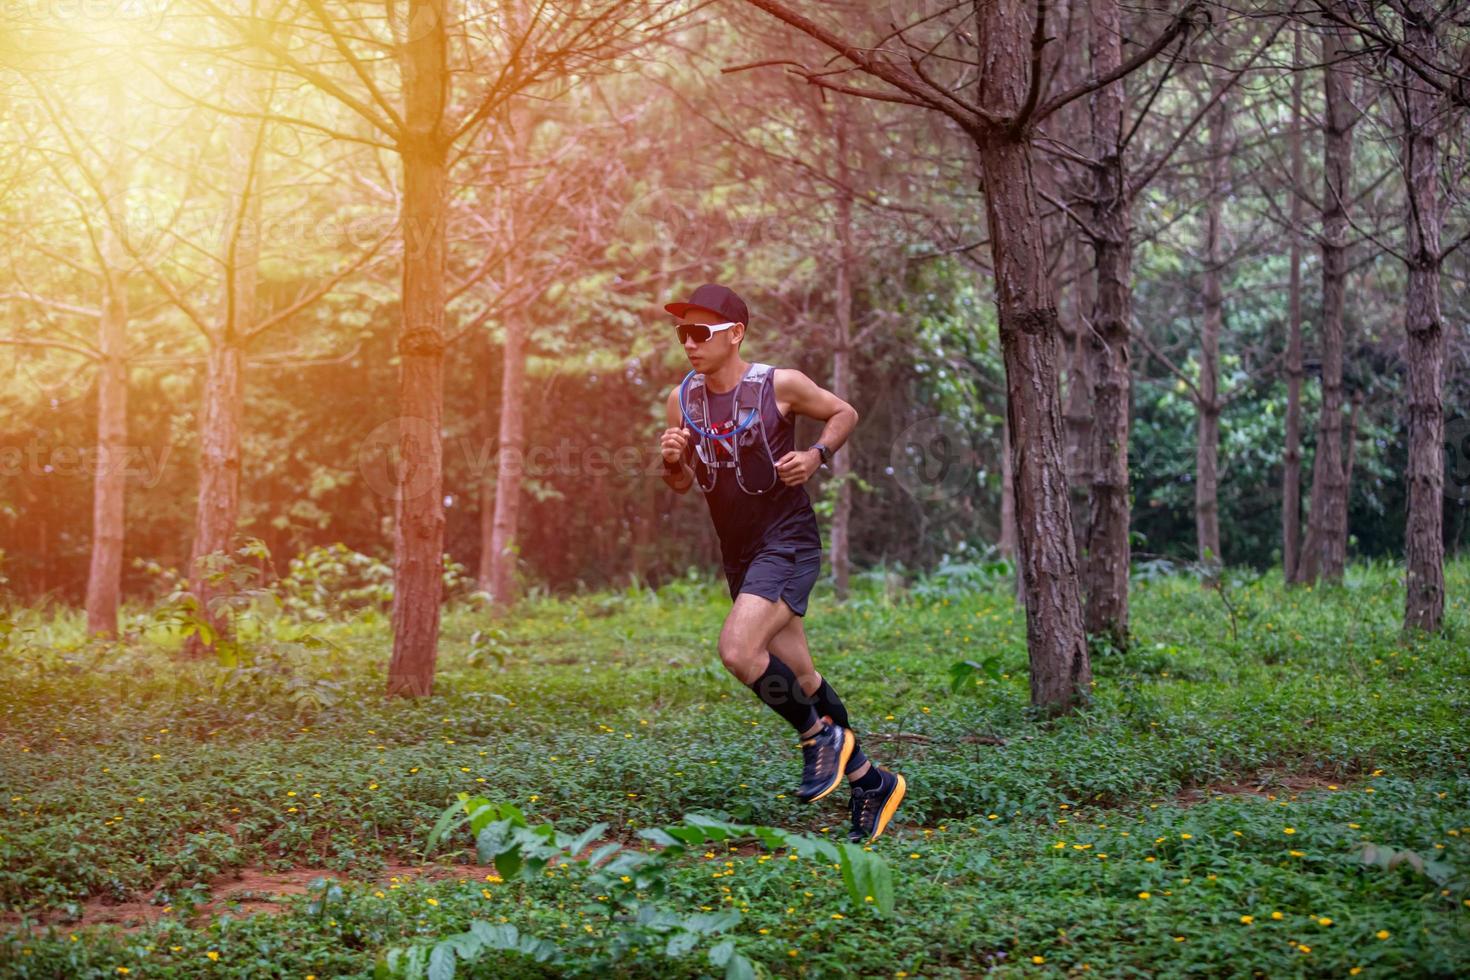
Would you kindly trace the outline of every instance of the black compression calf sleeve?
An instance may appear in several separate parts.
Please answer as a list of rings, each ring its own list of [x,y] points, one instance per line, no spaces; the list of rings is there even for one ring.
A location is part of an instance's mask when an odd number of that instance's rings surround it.
[[[764,703],[786,720],[801,734],[818,725],[820,720],[811,699],[805,696],[800,688],[795,675],[787,665],[776,656],[770,654],[767,669],[749,686]]]
[[[815,697],[817,714],[831,717],[834,723],[851,730],[848,713],[843,702],[824,676]],[[868,759],[861,749],[854,732],[854,750],[846,767],[846,772],[852,772],[861,767]]]
[[[824,676],[819,688],[815,695],[817,713],[831,718],[833,722],[845,728],[850,727],[848,714],[845,706]]]

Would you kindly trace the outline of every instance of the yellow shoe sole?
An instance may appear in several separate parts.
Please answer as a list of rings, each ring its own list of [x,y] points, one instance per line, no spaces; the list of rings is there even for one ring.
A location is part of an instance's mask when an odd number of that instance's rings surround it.
[[[881,835],[896,811],[906,792],[906,780],[901,774],[895,774],[897,783],[893,792],[884,806],[877,819],[874,831],[868,841],[874,841]]]
[[[821,792],[807,799],[807,803],[816,802],[832,792],[840,785],[844,778],[846,765],[850,758],[855,746],[855,737],[850,729],[844,729],[844,741],[839,760],[833,780],[829,786]]]

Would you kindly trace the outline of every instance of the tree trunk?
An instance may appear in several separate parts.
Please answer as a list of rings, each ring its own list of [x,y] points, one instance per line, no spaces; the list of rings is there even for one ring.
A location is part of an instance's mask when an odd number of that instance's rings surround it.
[[[499,452],[495,488],[495,503],[490,550],[491,572],[489,592],[496,612],[502,615],[518,601],[519,523],[526,449],[524,391],[527,333],[526,324],[531,302],[509,308],[502,319],[504,338],[500,401]],[[527,159],[533,127],[528,120],[512,129],[511,160],[518,165]],[[523,269],[513,249],[504,260],[506,289],[519,289]],[[505,241],[516,241],[517,225],[514,199],[505,199],[502,204]]]
[[[1011,443],[1008,419],[1002,417],[1002,439],[1002,493],[998,550],[1003,557],[1011,561],[1016,571],[1014,592],[1017,605],[1025,609],[1025,586],[1018,551],[1019,534],[1017,525],[1014,490],[1013,469],[1011,463]]]
[[[851,176],[847,158],[846,119],[841,106],[836,109],[835,129],[838,176],[837,205],[837,226],[839,253],[836,289],[836,334],[833,357],[833,394],[845,401],[851,401],[851,321],[853,305],[852,282],[855,266],[852,242],[852,209]],[[832,462],[833,479],[837,480],[837,491],[830,534],[831,558],[835,595],[838,601],[846,601],[849,591],[850,559],[850,534],[852,503],[851,472],[852,446],[847,446],[847,451],[835,453]]]
[[[481,430],[484,436],[485,448],[477,457],[479,464],[475,471],[479,493],[479,533],[480,553],[476,579],[478,589],[488,595],[492,593],[493,565],[492,556],[494,517],[495,483],[489,466],[490,458],[485,455],[491,445],[497,445],[499,423],[496,403],[499,392],[488,383],[495,374],[495,360],[503,351],[495,342],[491,331],[485,330],[482,335],[486,356],[486,382],[481,389]],[[491,427],[493,419],[496,427],[497,437],[492,438]]]
[[[1286,357],[1287,388],[1282,513],[1283,539],[1283,577],[1288,584],[1298,581],[1300,544],[1301,450],[1300,443],[1302,364],[1301,264],[1302,260],[1301,235],[1305,164],[1300,130],[1304,119],[1302,108],[1305,73],[1301,68],[1303,61],[1301,30],[1294,31],[1294,66],[1298,69],[1293,73],[1290,155],[1291,162],[1288,338]]]
[[[1222,229],[1224,202],[1230,188],[1230,109],[1228,96],[1222,96],[1212,110],[1210,145],[1211,167],[1206,218],[1205,267],[1203,276],[1199,390],[1197,400],[1197,431],[1195,501],[1198,561],[1206,570],[1207,582],[1216,582],[1222,561],[1218,509],[1218,468],[1220,403],[1218,390],[1219,342],[1223,326],[1224,304],[1222,285],[1224,258]]]
[[[504,321],[504,358],[502,379],[499,442],[491,548],[492,572],[489,591],[497,611],[503,613],[513,606],[517,598],[518,538],[521,492],[524,474],[525,443],[524,398],[525,349],[526,345],[525,308],[519,307],[507,311]]]
[[[1068,346],[1067,390],[1065,407],[1066,457],[1075,545],[1079,567],[1084,563],[1093,473],[1093,405],[1094,389],[1090,358],[1091,319],[1096,302],[1096,284],[1092,246],[1083,234],[1073,232],[1064,246],[1070,251],[1073,274],[1069,315],[1071,330]],[[1066,46],[1058,72],[1060,86],[1070,90],[1090,78],[1089,42],[1091,13],[1088,0],[1075,0],[1056,9],[1057,23],[1065,25],[1062,43]],[[1048,121],[1051,134],[1065,142],[1089,130],[1090,106],[1088,99],[1079,99],[1063,108]],[[1093,208],[1073,190],[1074,210],[1090,223]]]
[[[400,422],[400,460],[396,501],[393,622],[394,645],[388,671],[387,694],[418,697],[430,694],[436,662],[440,617],[444,526],[442,456],[442,424],[446,250],[446,140],[441,128],[447,84],[445,0],[408,0],[408,20],[415,30],[403,47],[404,137],[400,147],[404,174],[402,229],[404,240],[401,326],[398,347],[401,360],[399,400]]]
[[[1093,316],[1094,334],[1090,342],[1094,388],[1093,479],[1085,564],[1086,630],[1121,648],[1127,646],[1129,625],[1128,580],[1130,562],[1128,449],[1131,415],[1130,337],[1131,215],[1122,149],[1125,101],[1122,81],[1102,87],[1092,97],[1092,156],[1098,163],[1094,169],[1093,225],[1097,275],[1097,300]],[[1121,65],[1122,32],[1117,0],[1097,0],[1093,4],[1092,60],[1094,73],[1106,74]]]
[[[1073,289],[1075,300],[1074,336],[1069,349],[1070,358],[1065,415],[1068,482],[1074,526],[1074,541],[1080,565],[1084,557],[1093,471],[1093,407],[1094,387],[1091,375],[1091,316],[1097,299],[1090,244],[1079,235],[1070,242],[1076,256],[1077,274]]]
[[[99,338],[97,422],[97,467],[94,479],[92,550],[85,603],[89,635],[117,636],[125,534],[128,368],[126,359],[127,277],[121,270],[122,248],[111,220],[104,223],[100,250],[103,284]],[[117,201],[129,177],[118,145],[107,174],[109,199]]]
[[[200,448],[199,479],[194,535],[189,566],[191,590],[200,603],[199,615],[221,636],[227,635],[228,621],[214,614],[210,603],[221,592],[209,581],[207,555],[230,551],[238,517],[242,402],[242,353],[234,336],[224,332],[211,341],[206,357],[206,370],[199,428]],[[213,649],[213,643],[205,643],[196,632],[185,644],[185,654],[196,658]],[[253,286],[253,272],[249,277]]]
[[[1302,581],[1313,582],[1319,576],[1336,582],[1342,578],[1346,559],[1346,490],[1342,453],[1343,362],[1344,336],[1343,316],[1347,268],[1348,230],[1347,204],[1351,193],[1352,131],[1355,111],[1351,103],[1351,73],[1345,62],[1351,54],[1346,34],[1335,29],[1326,35],[1324,58],[1325,87],[1323,221],[1321,244],[1323,268],[1321,410],[1318,422],[1307,545],[1302,556]]]
[[[1351,404],[1346,431],[1345,448],[1343,468],[1343,482],[1348,491],[1344,495],[1350,498],[1350,489],[1355,457],[1356,441],[1360,411],[1364,400],[1363,391],[1355,390],[1352,394],[1350,400]]]
[[[1443,530],[1444,433],[1443,380],[1446,341],[1440,307],[1442,209],[1438,179],[1437,133],[1443,108],[1438,93],[1412,72],[1404,68],[1404,134],[1401,148],[1407,195],[1408,267],[1405,320],[1409,411],[1408,506],[1405,536],[1406,592],[1403,629],[1437,632],[1442,628],[1445,596]],[[1423,0],[1411,0],[1405,6],[1405,45],[1432,64],[1438,59],[1438,43],[1432,21],[1434,10]]]
[[[1008,422],[1011,432],[1020,557],[1026,584],[1026,613],[1032,704],[1058,713],[1086,701],[1090,692],[1091,672],[1081,613],[1065,468],[1058,380],[1058,317],[1047,272],[1028,133],[977,140],[991,245],[1002,350],[1006,368]],[[1032,17],[1030,5],[976,1],[975,14],[980,49],[987,57],[980,79],[980,104],[988,111],[1001,116],[1018,114],[1025,101],[1028,87]]]
[[[228,634],[228,620],[215,614],[209,605],[223,590],[210,583],[205,556],[231,550],[239,515],[244,361],[243,338],[256,319],[260,234],[260,196],[253,168],[243,174],[241,187],[232,199],[230,213],[239,217],[231,226],[223,273],[225,280],[218,328],[207,335],[208,347],[199,437],[201,449],[198,499],[190,568],[191,590],[201,604],[200,614],[220,637]],[[251,140],[260,138],[259,127],[241,119],[234,133],[236,159],[250,159],[252,154]],[[196,633],[190,636],[184,647],[187,656],[199,657],[214,648]]]

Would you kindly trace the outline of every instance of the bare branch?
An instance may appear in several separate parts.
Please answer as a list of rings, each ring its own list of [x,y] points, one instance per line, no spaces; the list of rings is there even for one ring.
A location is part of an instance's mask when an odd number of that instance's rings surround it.
[[[0,345],[35,347],[64,350],[94,361],[102,360],[102,353],[96,350],[60,341],[36,338],[0,337]]]
[[[1194,16],[1202,6],[1202,0],[1191,0],[1180,11],[1161,34],[1151,43],[1117,68],[1103,76],[1089,80],[1046,102],[1035,114],[1035,122],[1039,123],[1061,107],[1125,77],[1153,59],[1175,38],[1192,25]]]

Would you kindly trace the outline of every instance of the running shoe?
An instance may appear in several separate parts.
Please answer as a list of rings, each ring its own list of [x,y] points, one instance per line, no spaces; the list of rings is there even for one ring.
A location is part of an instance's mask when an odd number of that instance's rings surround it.
[[[855,747],[855,739],[850,730],[835,724],[827,724],[816,734],[800,742],[803,755],[803,772],[801,785],[796,794],[802,802],[814,802],[829,794],[842,782],[846,765]]]
[[[903,776],[874,765],[881,778],[880,785],[870,790],[853,787],[850,807],[852,820],[852,828],[848,838],[855,843],[876,840],[883,832],[894,815],[906,792],[906,782]]]

